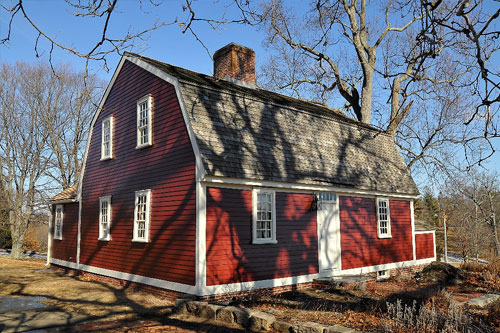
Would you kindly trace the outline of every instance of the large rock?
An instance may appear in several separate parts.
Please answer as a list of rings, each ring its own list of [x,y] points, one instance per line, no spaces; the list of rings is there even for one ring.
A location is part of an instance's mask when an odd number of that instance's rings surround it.
[[[199,315],[200,317],[212,320],[215,320],[216,318],[217,311],[219,311],[222,307],[222,306],[210,304],[203,304],[199,310]]]
[[[275,317],[272,315],[268,313],[262,312],[260,311],[250,310],[249,315],[250,313],[249,324],[249,329],[254,332],[266,331],[270,330],[272,326],[275,321]]]
[[[496,294],[487,294],[482,296],[471,299],[466,304],[471,305],[481,307],[486,307],[500,298],[500,295]]]
[[[303,323],[299,323],[293,326],[293,331],[296,333],[323,333],[325,329],[325,326],[317,323],[310,322],[307,322]]]
[[[185,299],[180,299],[180,298],[175,300],[175,306],[174,313],[181,314],[185,314],[188,312],[187,309],[187,303],[190,302],[189,300]]]
[[[202,307],[208,304],[207,302],[194,301],[190,301],[186,303],[186,308],[189,313],[195,316],[200,316],[200,312]]]
[[[232,306],[228,306],[222,308],[217,311],[216,318],[218,320],[229,323],[236,323],[241,325],[247,328],[249,321],[249,310],[236,307]]]
[[[281,321],[275,321],[273,324],[273,329],[281,333],[289,333],[292,331],[292,327],[293,325],[287,322]]]
[[[326,327],[324,333],[354,333],[358,332],[354,329],[338,325],[332,325],[334,326],[330,326]]]

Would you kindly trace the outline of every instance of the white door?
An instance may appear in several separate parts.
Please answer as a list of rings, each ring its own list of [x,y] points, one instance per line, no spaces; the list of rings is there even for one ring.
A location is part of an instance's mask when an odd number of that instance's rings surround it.
[[[321,192],[318,196],[318,209],[317,213],[318,229],[318,242],[319,264],[320,274],[325,275],[330,275],[333,271],[341,269],[340,263],[341,265],[340,257],[341,253],[340,242],[340,224],[338,202],[336,194],[327,192]]]

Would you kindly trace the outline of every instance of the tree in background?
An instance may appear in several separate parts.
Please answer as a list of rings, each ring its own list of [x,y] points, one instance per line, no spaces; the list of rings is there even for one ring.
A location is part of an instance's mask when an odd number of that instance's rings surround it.
[[[444,249],[444,233],[442,221],[443,216],[443,212],[441,210],[438,199],[432,193],[431,189],[426,188],[423,195],[421,205],[422,207],[420,216],[422,220],[426,221],[429,228],[436,230],[436,251],[439,261]]]
[[[11,241],[9,226],[8,221],[8,215],[6,195],[4,185],[2,174],[0,172],[0,248],[4,248],[11,247],[12,242]]]
[[[500,251],[498,228],[496,217],[500,210],[500,186],[498,174],[490,172],[480,171],[476,169],[471,169],[465,175],[461,172],[450,178],[446,187],[447,191],[446,195],[443,199],[443,206],[449,217],[449,224],[455,231],[455,235],[457,239],[456,244],[461,248],[464,255],[477,257],[481,254],[485,254],[489,249],[493,249],[496,256],[498,256]]]
[[[67,187],[69,182],[74,181],[79,172],[83,145],[93,111],[92,104],[97,91],[94,85],[88,85],[84,88],[80,83],[84,74],[71,72],[69,68],[64,66],[52,68],[48,65],[39,64],[33,65],[20,62],[15,65],[3,64],[0,71],[0,158],[10,232],[12,240],[12,256],[20,259],[23,255],[23,242],[31,219],[38,210],[47,207],[43,202],[46,192],[57,187]],[[92,77],[88,82],[94,82]],[[68,129],[65,134],[63,128]]]
[[[53,155],[44,174],[59,188],[66,189],[76,184],[80,175],[88,130],[99,100],[104,83],[94,76],[88,77],[85,82],[81,79],[85,73],[74,73],[69,66],[62,66],[57,69],[57,77],[53,76],[51,84],[55,84],[56,88],[51,99],[53,103],[48,107],[42,110],[43,126],[47,132],[49,150]]]

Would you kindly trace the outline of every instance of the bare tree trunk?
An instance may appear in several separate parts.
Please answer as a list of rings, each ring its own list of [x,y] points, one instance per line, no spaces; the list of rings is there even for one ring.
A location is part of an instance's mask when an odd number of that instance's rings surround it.
[[[11,226],[12,244],[11,257],[15,259],[20,259],[24,258],[23,244],[27,229],[28,228],[24,226],[28,224],[28,223],[21,214],[17,214],[16,212],[12,211],[9,213],[9,217]]]
[[[500,244],[498,236],[498,233],[496,225],[496,217],[494,212],[492,212],[491,221],[491,226],[493,234],[495,246],[495,256],[497,256],[498,257],[500,253]]]
[[[361,101],[361,105],[360,116],[359,121],[366,124],[371,124],[371,114],[372,100],[373,78],[373,72],[365,72],[363,83]]]

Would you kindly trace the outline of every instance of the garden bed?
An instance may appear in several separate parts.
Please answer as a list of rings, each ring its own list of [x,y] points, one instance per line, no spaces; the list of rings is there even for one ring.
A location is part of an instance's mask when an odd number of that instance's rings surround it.
[[[233,305],[271,313],[279,320],[292,323],[301,322],[314,322],[326,325],[340,325],[360,330],[378,332],[386,331],[405,332],[425,331],[430,332],[439,332],[445,329],[451,332],[482,332],[493,331],[500,327],[500,301],[484,309],[468,306],[465,302],[473,298],[498,291],[497,284],[492,278],[491,272],[484,266],[482,272],[463,270],[458,270],[451,273],[448,266],[437,263],[429,272],[412,276],[397,276],[385,281],[367,281],[341,286],[332,285],[324,289],[308,289],[273,295],[256,296],[234,302]]]

